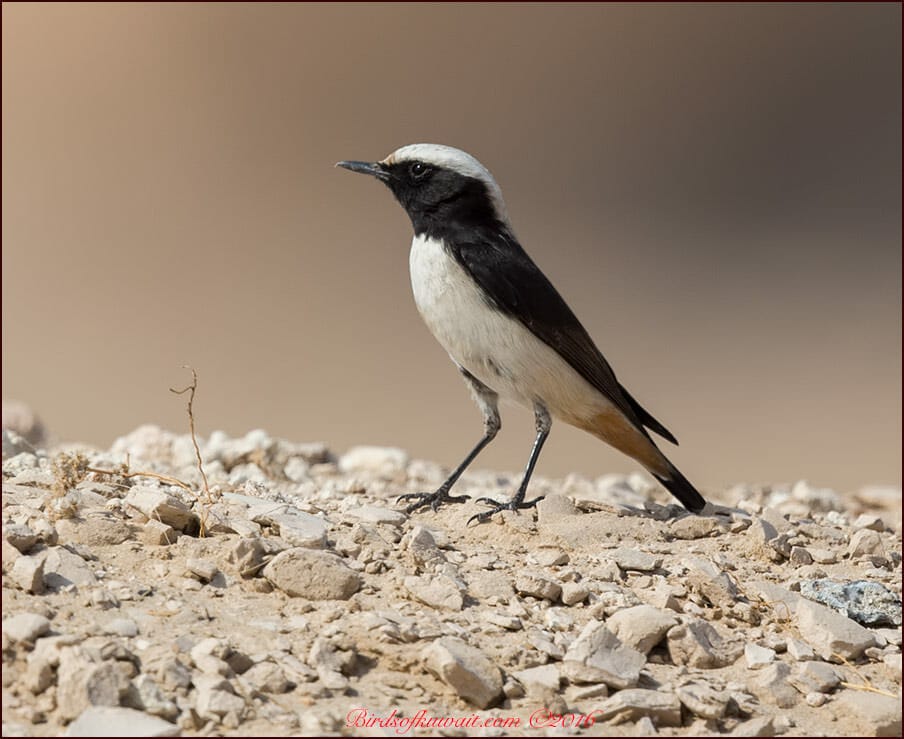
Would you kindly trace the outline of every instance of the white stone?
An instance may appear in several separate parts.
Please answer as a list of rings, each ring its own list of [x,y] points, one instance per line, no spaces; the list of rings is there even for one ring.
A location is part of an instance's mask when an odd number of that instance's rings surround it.
[[[181,735],[179,727],[162,719],[130,708],[106,706],[89,706],[66,729],[65,736],[74,737],[172,737]]]
[[[849,660],[857,660],[867,648],[876,644],[873,633],[849,618],[827,607],[800,597],[795,610],[795,620],[801,636],[816,652],[821,658],[827,660],[839,657]]]
[[[482,709],[488,708],[498,702],[502,695],[503,682],[501,670],[482,652],[456,637],[444,637],[428,645],[423,651],[421,656],[427,669],[455,690],[460,697]]]
[[[632,647],[641,653],[646,654],[663,639],[670,628],[677,624],[678,620],[674,612],[648,605],[641,605],[619,610],[606,621],[606,625],[618,638],[623,643]]]
[[[33,613],[21,613],[2,620],[2,631],[11,641],[19,643],[32,643],[50,631],[50,621],[42,615]]]
[[[744,650],[744,654],[747,665],[749,669],[759,669],[773,662],[776,656],[776,652],[772,649],[768,648],[752,643],[746,643]]]
[[[265,567],[263,573],[273,586],[294,597],[302,597],[312,600],[347,599],[359,589],[361,582],[359,575],[344,564],[340,558],[328,553],[302,548],[294,548],[278,553]]]
[[[604,682],[611,687],[620,690],[635,686],[639,680],[640,672],[646,662],[646,656],[633,648],[624,644],[601,621],[589,621],[578,637],[569,647],[564,657],[563,669],[565,676],[574,682],[588,683],[593,682]]]

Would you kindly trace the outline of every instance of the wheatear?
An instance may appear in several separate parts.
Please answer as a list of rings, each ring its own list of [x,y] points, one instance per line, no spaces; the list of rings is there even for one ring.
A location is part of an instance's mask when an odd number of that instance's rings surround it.
[[[483,522],[499,511],[533,507],[541,498],[524,501],[529,481],[554,417],[591,433],[640,463],[689,510],[698,513],[707,502],[657,447],[647,430],[677,444],[675,437],[628,393],[571,309],[517,241],[508,219],[500,188],[488,170],[471,155],[452,147],[430,144],[405,145],[379,162],[341,161],[337,166],[376,177],[389,187],[410,218],[415,232],[410,253],[410,274],[415,301],[422,318],[461,372],[484,416],[484,436],[436,492],[404,494],[399,500],[414,500],[407,511],[468,499],[448,494],[454,483],[501,428],[498,400],[512,400],[534,410],[537,435],[520,485],[510,501],[503,503],[481,497],[492,508],[469,519]]]

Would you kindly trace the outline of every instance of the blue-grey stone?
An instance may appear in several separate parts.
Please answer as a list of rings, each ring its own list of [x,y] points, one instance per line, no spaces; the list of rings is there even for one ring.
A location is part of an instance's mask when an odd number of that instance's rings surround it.
[[[858,623],[869,627],[892,626],[902,626],[902,604],[900,598],[880,583],[864,580],[848,582],[840,582],[829,579],[803,580],[800,587],[801,596],[820,603],[847,616]]]

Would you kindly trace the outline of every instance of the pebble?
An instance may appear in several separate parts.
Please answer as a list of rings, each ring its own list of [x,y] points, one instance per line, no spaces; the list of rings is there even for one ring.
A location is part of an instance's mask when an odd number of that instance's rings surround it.
[[[560,597],[563,604],[570,606],[584,602],[590,595],[590,591],[586,585],[580,582],[569,581],[563,583],[561,587],[561,593]]]
[[[675,691],[677,697],[684,706],[693,714],[705,719],[720,719],[725,716],[731,696],[727,691],[717,689],[705,681],[697,679],[691,679],[679,685]]]
[[[149,545],[156,546],[169,545],[175,543],[179,535],[177,531],[171,526],[155,519],[149,519],[142,528],[141,534],[141,538],[143,542]]]
[[[104,631],[109,634],[121,636],[129,638],[137,636],[139,632],[138,624],[133,620],[125,618],[119,618],[112,620],[105,625]]]
[[[799,699],[799,694],[788,682],[791,670],[789,666],[782,662],[776,662],[754,672],[752,677],[747,680],[747,690],[759,699],[762,703],[774,705],[780,708],[789,708],[795,705]]]
[[[45,555],[43,553],[35,556],[18,556],[11,567],[10,576],[13,582],[21,589],[28,593],[35,594],[41,594],[45,591],[44,576]]]
[[[178,726],[162,719],[130,708],[105,706],[92,706],[87,708],[68,726],[64,735],[71,737],[169,737],[180,736],[181,732]]]
[[[13,546],[17,550],[23,554],[27,554],[38,541],[38,536],[27,526],[23,524],[8,523],[3,525],[3,539]]]
[[[559,667],[553,664],[546,664],[514,672],[513,676],[523,687],[527,697],[539,705],[550,706],[560,695],[560,685],[561,679]]]
[[[314,549],[326,549],[327,541],[328,524],[323,518],[296,510],[289,513],[278,514],[267,517],[267,521],[278,529],[280,537],[293,547],[300,547]]]
[[[125,503],[140,511],[148,520],[156,520],[168,525],[179,531],[187,533],[196,533],[200,525],[200,520],[183,501],[158,489],[134,485],[125,499]]]
[[[730,736],[737,737],[771,737],[778,736],[773,724],[773,718],[770,716],[758,716],[741,723],[731,731]]]
[[[361,580],[358,574],[345,565],[341,559],[329,553],[302,548],[292,548],[279,553],[264,567],[263,574],[273,586],[293,597],[302,597],[312,600],[346,600],[360,588]]]
[[[900,683],[902,679],[902,656],[900,652],[895,654],[888,654],[883,657],[883,662],[892,678]]]
[[[814,659],[816,655],[812,648],[804,642],[798,639],[790,638],[787,643],[787,652],[792,658],[798,661],[804,661]]]
[[[858,659],[868,647],[873,646],[875,639],[872,632],[843,615],[820,604],[800,598],[795,609],[795,622],[802,637],[822,659],[828,660],[835,659],[839,656],[850,661]]]
[[[404,585],[407,591],[417,600],[431,607],[453,611],[462,611],[464,600],[462,589],[457,583],[447,576],[439,575],[432,577],[409,576],[404,579]]]
[[[589,621],[578,637],[569,647],[564,656],[563,667],[564,675],[573,682],[582,683],[595,683],[602,682],[618,690],[634,687],[638,683],[640,672],[646,662],[645,655],[633,648],[625,645],[601,621]]]
[[[736,661],[745,648],[739,643],[726,641],[712,625],[700,619],[695,619],[686,623],[680,623],[669,630],[666,637],[669,654],[674,664],[707,669],[723,667]]]
[[[383,507],[371,505],[364,505],[350,508],[345,514],[348,516],[369,524],[385,524],[398,527],[405,523],[408,519],[408,516],[402,512]]]
[[[674,520],[669,527],[669,531],[675,538],[683,540],[693,540],[708,537],[713,534],[721,531],[719,524],[714,518],[688,515],[678,519]]]
[[[851,535],[847,551],[848,556],[852,558],[858,558],[873,555],[885,556],[885,552],[881,536],[876,531],[869,529],[861,529]]]
[[[675,694],[663,691],[634,688],[619,691],[601,703],[595,711],[596,720],[617,722],[628,721],[638,721],[645,717],[650,719],[654,725],[664,727],[681,726],[681,703]]]
[[[789,684],[796,688],[805,695],[811,693],[829,693],[840,684],[840,678],[832,666],[824,662],[816,661],[806,661],[797,665],[796,669],[788,679]]]
[[[2,633],[13,642],[31,644],[49,632],[51,623],[45,616],[39,614],[26,612],[11,616],[2,621]]]
[[[606,627],[612,631],[622,643],[627,645],[646,655],[664,638],[669,629],[676,625],[678,620],[674,612],[648,605],[640,605],[623,609],[613,614],[606,622]]]
[[[528,595],[554,602],[558,599],[561,593],[561,586],[545,577],[535,573],[525,572],[527,573],[520,573],[515,579],[513,584],[515,591],[523,595]]]
[[[482,709],[486,709],[498,702],[502,696],[503,681],[501,671],[483,652],[455,637],[444,637],[428,645],[421,653],[421,658],[426,668],[451,687],[463,699]]]
[[[284,670],[278,665],[272,662],[260,662],[252,667],[243,674],[243,679],[256,690],[266,693],[279,694],[290,691],[295,685],[287,678]]]
[[[751,643],[746,643],[744,650],[744,654],[748,669],[759,669],[775,661],[776,653],[773,649],[767,648]]]
[[[639,550],[628,548],[618,548],[607,553],[616,563],[621,570],[626,571],[631,571],[650,572],[659,568],[662,562],[662,558]]]
[[[54,590],[58,590],[71,585],[81,586],[92,585],[98,581],[93,569],[85,560],[65,547],[57,546],[48,548],[44,561],[44,582],[47,587]]]
[[[864,580],[849,582],[840,582],[829,579],[803,580],[800,585],[801,595],[809,599],[823,604],[865,626],[875,627],[886,626],[901,626],[902,620],[901,598],[880,583]]]

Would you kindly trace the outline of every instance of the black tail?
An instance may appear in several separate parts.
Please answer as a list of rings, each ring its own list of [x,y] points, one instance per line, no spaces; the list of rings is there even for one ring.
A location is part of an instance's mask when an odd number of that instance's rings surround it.
[[[671,474],[669,480],[658,475],[654,475],[659,482],[676,498],[677,498],[686,509],[694,513],[698,513],[703,509],[706,504],[705,500],[692,484],[673,466],[671,466]]]

